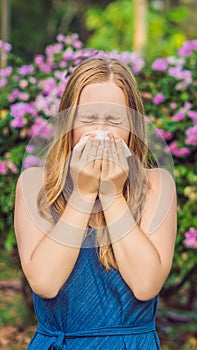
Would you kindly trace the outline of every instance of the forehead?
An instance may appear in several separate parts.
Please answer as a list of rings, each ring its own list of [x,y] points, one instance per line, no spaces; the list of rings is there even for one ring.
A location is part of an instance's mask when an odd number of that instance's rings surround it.
[[[110,81],[106,81],[108,82],[97,83],[93,83],[88,85],[84,87],[81,93],[79,101],[79,105],[90,103],[105,103],[116,104],[124,106],[126,106],[126,99],[123,90],[120,88],[114,83]]]

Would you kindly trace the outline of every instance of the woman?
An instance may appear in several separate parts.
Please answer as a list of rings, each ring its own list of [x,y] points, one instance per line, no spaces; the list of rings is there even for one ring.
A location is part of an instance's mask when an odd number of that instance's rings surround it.
[[[15,230],[22,267],[32,289],[36,314],[39,322],[37,330],[27,349],[109,350],[108,349],[147,350],[161,349],[155,326],[158,295],[169,273],[172,262],[176,232],[176,193],[174,181],[168,171],[158,168],[148,169],[148,149],[146,141],[143,104],[134,77],[128,68],[117,60],[93,58],[84,62],[76,68],[68,82],[62,98],[56,123],[54,141],[48,153],[44,168],[31,168],[24,171],[20,176],[17,183],[15,209]],[[98,136],[97,130],[108,132],[108,137],[101,143]],[[130,158],[125,155],[125,143],[131,152]]]

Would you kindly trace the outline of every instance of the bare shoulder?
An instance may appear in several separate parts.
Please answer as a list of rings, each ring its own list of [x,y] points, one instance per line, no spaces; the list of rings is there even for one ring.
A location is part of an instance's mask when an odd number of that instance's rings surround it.
[[[41,167],[31,167],[22,171],[17,181],[16,187],[16,191],[17,193],[22,191],[26,189],[31,190],[29,189],[34,190],[39,188],[43,185],[44,177],[44,169]]]
[[[176,191],[175,181],[169,171],[161,168],[155,168],[153,169],[146,169],[147,180],[149,181],[150,185],[148,192],[146,203],[141,219],[141,225],[140,225],[144,232],[151,234],[158,231],[164,221],[166,222],[170,222],[174,228],[174,224],[171,223],[175,221],[177,208]]]
[[[174,187],[175,189],[175,182],[173,177],[169,171],[165,169],[161,168],[152,168],[150,169],[145,169],[146,175],[151,187],[152,191],[157,191],[157,190],[165,187],[166,190],[168,187],[171,191]]]

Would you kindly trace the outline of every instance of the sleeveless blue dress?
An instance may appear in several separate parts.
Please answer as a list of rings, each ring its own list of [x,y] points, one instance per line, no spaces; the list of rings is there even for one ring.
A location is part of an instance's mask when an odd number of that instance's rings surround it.
[[[88,234],[83,242],[75,265],[69,277],[58,293],[56,297],[50,299],[42,298],[33,292],[33,298],[35,311],[38,321],[36,332],[31,340],[27,350],[156,350],[160,349],[160,342],[156,331],[155,324],[156,314],[158,302],[158,295],[152,299],[147,301],[139,301],[116,269],[106,270],[99,260],[97,248],[94,244],[96,237],[96,229],[89,227]]]

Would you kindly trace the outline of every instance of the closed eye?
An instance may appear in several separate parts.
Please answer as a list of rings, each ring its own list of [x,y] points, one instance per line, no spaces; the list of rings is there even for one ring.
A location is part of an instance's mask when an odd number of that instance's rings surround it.
[[[117,125],[122,123],[120,122],[118,122],[113,120],[109,120],[107,121],[113,124],[117,124]]]
[[[121,124],[121,121],[119,121],[115,119],[114,118],[109,116],[107,119],[107,122],[109,122],[113,124]]]

